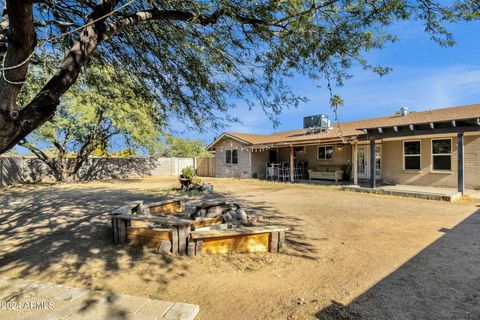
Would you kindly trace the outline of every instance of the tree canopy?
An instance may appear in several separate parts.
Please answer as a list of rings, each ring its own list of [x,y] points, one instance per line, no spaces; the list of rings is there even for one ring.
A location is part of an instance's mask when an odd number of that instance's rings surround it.
[[[188,157],[195,158],[208,157],[212,156],[211,153],[206,150],[203,142],[199,140],[191,139],[187,139],[170,135],[166,135],[166,148],[162,155],[169,157]]]
[[[158,112],[154,97],[146,91],[141,94],[124,70],[116,70],[110,65],[92,64],[75,84],[63,97],[54,117],[36,130],[26,139],[19,143],[24,146],[49,166],[57,180],[62,181],[71,180],[81,168],[92,153],[108,157],[113,141],[121,140],[128,150],[140,149],[152,154],[157,154],[162,150],[163,144],[162,140],[165,123],[162,113]],[[42,67],[34,66],[32,74],[32,78],[24,87],[20,95],[20,100],[28,101],[32,92],[36,92],[35,88],[43,83],[44,79],[49,77],[48,67]]]
[[[54,115],[61,98],[77,80],[82,69],[87,68],[92,57],[101,63],[109,63],[117,70],[123,70],[139,91],[153,94],[160,114],[174,114],[181,119],[188,120],[197,128],[206,129],[221,125],[225,121],[235,120],[227,113],[236,99],[244,99],[251,106],[258,106],[274,119],[284,108],[297,105],[303,98],[293,93],[285,83],[285,79],[295,74],[307,75],[314,80],[324,80],[328,87],[342,84],[349,75],[348,69],[356,63],[381,75],[389,69],[372,65],[362,57],[365,52],[382,46],[395,38],[384,31],[384,27],[397,20],[408,19],[423,19],[426,29],[440,44],[452,44],[451,36],[443,27],[443,22],[458,19],[477,19],[478,1],[464,1],[447,6],[442,2],[419,0],[318,0],[212,1],[190,0],[174,1],[152,0],[5,0],[6,8],[0,30],[1,49],[4,54],[0,86],[0,153],[7,151]],[[31,66],[42,63],[45,55],[53,55],[57,58],[56,71],[35,94],[30,101],[19,103],[18,96]],[[333,106],[342,102],[332,89],[331,98]]]

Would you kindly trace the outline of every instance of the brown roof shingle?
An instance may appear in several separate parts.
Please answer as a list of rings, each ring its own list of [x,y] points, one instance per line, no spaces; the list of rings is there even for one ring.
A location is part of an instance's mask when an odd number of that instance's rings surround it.
[[[307,141],[342,139],[342,137],[351,138],[363,134],[362,129],[374,128],[383,127],[381,128],[414,124],[423,124],[433,122],[439,122],[455,120],[471,119],[480,117],[480,104],[472,104],[463,106],[435,109],[419,112],[410,112],[407,116],[395,115],[387,116],[334,124],[331,129],[326,132],[311,134],[306,134],[304,129],[295,130],[275,133],[268,135],[249,134],[232,132],[225,132],[229,135],[245,141],[251,144],[291,143]]]

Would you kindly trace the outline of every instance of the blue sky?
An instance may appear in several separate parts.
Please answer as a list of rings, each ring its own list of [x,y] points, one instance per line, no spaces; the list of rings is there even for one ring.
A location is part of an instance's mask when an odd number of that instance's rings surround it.
[[[357,67],[350,70],[354,77],[345,83],[345,86],[337,90],[346,103],[339,110],[339,121],[341,122],[393,114],[404,105],[415,111],[475,103],[480,103],[480,22],[465,22],[454,25],[448,29],[454,33],[457,44],[452,47],[442,47],[430,39],[429,35],[424,33],[422,23],[409,21],[395,24],[389,30],[398,36],[398,41],[382,49],[371,52],[366,56],[371,64],[377,64],[392,67],[393,71],[381,78],[377,75]],[[281,123],[275,130],[271,121],[266,117],[261,109],[248,110],[246,106],[239,105],[236,109],[232,110],[232,114],[240,119],[242,123],[235,123],[219,131],[209,131],[203,134],[193,131],[183,131],[184,125],[173,121],[171,128],[178,135],[188,138],[199,139],[208,144],[223,131],[229,131],[261,134],[298,129],[302,127],[304,115],[326,114],[333,120],[333,115],[329,105],[329,95],[326,89],[318,86],[326,83],[315,83],[306,77],[297,77],[290,80],[292,87],[299,95],[308,97],[308,101],[295,108],[284,111],[278,118]],[[123,144],[117,140],[112,149],[123,149]],[[16,148],[21,153],[27,152],[22,148]]]
[[[421,24],[410,21],[396,24],[389,30],[398,36],[398,41],[382,49],[371,52],[367,56],[370,63],[393,67],[393,71],[381,78],[371,72],[356,68],[352,70],[353,78],[346,82],[338,91],[346,103],[339,109],[339,122],[392,114],[403,106],[416,111],[480,102],[480,23],[462,23],[454,25],[448,29],[454,33],[457,44],[452,47],[442,47],[430,39],[429,35],[424,32]],[[306,78],[298,77],[289,81],[297,93],[310,99],[296,109],[289,109],[279,116],[280,126],[274,129],[271,121],[258,109],[249,110],[241,106],[231,112],[241,120],[242,124],[233,124],[222,131],[268,134],[277,131],[284,131],[301,128],[303,123],[303,116],[317,114],[328,114],[332,120],[333,115],[328,103],[329,97],[326,88],[317,88],[318,83]],[[220,132],[209,132],[203,135],[196,132],[181,132],[182,125],[178,124],[173,126],[184,137],[200,139],[209,144]]]

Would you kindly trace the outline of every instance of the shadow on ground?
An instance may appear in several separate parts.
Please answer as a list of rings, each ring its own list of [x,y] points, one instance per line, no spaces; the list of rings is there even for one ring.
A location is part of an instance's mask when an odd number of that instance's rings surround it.
[[[345,320],[370,319],[383,319],[387,320],[402,319],[430,319],[434,320],[447,319],[480,319],[480,210],[473,214],[451,229],[440,229],[445,234],[392,273],[383,279],[347,305],[334,301],[327,307],[316,314],[317,319],[328,320],[340,319]]]
[[[95,281],[99,279],[108,281],[118,271],[133,270],[138,265],[146,266],[140,270],[133,271],[140,281],[157,283],[159,292],[165,289],[171,281],[185,276],[191,265],[191,258],[156,254],[144,248],[113,244],[112,240],[109,211],[133,200],[142,200],[146,203],[159,201],[173,196],[166,196],[157,190],[155,192],[118,189],[90,189],[84,185],[74,185],[59,188],[50,186],[37,187],[33,186],[16,189],[6,190],[0,200],[0,274],[14,274],[19,277],[48,279],[45,274],[54,274],[56,282],[72,282],[84,288],[106,290]],[[310,259],[315,253],[315,249],[301,230],[302,221],[299,217],[287,216],[273,209],[264,202],[253,201],[247,198],[241,199],[220,193],[210,194],[181,194],[190,200],[187,209],[191,209],[197,204],[204,201],[229,201],[242,204],[248,214],[261,216],[268,223],[285,226],[291,229],[287,237],[289,248],[287,254]],[[226,260],[235,260],[235,256],[226,256]],[[88,308],[93,304],[86,304],[84,308]]]

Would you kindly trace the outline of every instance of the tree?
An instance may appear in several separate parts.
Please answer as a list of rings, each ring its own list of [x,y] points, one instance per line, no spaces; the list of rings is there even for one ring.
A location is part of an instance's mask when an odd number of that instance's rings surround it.
[[[152,154],[160,152],[162,145],[162,130],[165,124],[164,120],[158,110],[154,99],[147,91],[142,95],[138,94],[135,84],[130,81],[128,76],[123,70],[114,70],[113,66],[93,64],[70,91],[63,98],[54,117],[39,128],[27,139],[21,140],[20,145],[28,149],[51,169],[57,181],[71,181],[87,161],[91,154],[107,155],[112,139],[118,140],[123,139],[130,149],[143,149]],[[48,76],[42,68],[35,72],[37,79],[26,85],[19,100],[29,100],[28,92],[35,92],[34,87],[41,83],[41,79]]]
[[[190,139],[186,139],[179,137],[175,137],[171,135],[167,135],[166,138],[167,145],[163,156],[172,157],[188,157],[193,158],[210,157],[212,154],[207,151],[203,142],[199,140]]]
[[[0,32],[3,37],[3,74],[0,83],[0,153],[4,153],[53,116],[58,107],[61,98],[76,81],[85,66],[94,55],[102,63],[110,62],[117,69],[125,70],[138,87],[153,92],[163,113],[191,120],[193,125],[205,129],[232,120],[227,111],[233,106],[232,98],[240,98],[259,106],[273,118],[287,106],[296,106],[302,99],[285,86],[284,79],[297,73],[308,75],[315,80],[325,79],[329,88],[334,84],[340,85],[349,77],[348,70],[354,62],[383,75],[387,69],[371,65],[361,57],[364,52],[381,46],[395,38],[381,31],[383,27],[399,19],[424,19],[426,30],[447,45],[452,41],[441,23],[446,19],[452,19],[453,11],[437,2],[429,0],[374,0],[344,1],[336,0],[246,1],[215,0],[211,1],[191,0],[174,1],[158,0],[11,0],[6,0],[6,9]],[[60,57],[66,53],[56,72],[27,104],[19,105],[17,99],[30,65],[41,62],[44,52]],[[342,102],[332,91],[332,105]],[[443,41],[438,35],[445,36]]]

